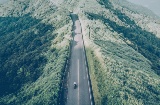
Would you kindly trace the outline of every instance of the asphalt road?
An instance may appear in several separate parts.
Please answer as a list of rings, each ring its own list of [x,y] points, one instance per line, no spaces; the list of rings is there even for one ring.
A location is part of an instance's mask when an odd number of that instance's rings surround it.
[[[71,58],[69,67],[68,80],[68,92],[67,101],[67,105],[91,105],[90,95],[88,79],[87,69],[85,55],[83,42],[82,35],[81,25],[79,19],[78,21],[78,16],[75,14],[71,14],[72,19],[73,23],[73,39],[71,53]],[[75,89],[74,90],[73,84],[75,81],[78,85],[79,86]]]

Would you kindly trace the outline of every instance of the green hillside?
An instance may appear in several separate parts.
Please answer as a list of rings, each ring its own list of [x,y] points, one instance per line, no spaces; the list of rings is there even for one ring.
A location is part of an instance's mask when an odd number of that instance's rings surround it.
[[[153,27],[146,27],[150,24],[155,22],[156,25],[159,26],[158,20],[153,20],[152,16],[147,16],[146,13],[138,13],[122,6],[115,1],[107,0],[98,0],[89,4],[90,1],[83,7],[80,13],[81,21],[83,29],[84,39],[87,50],[87,54],[90,72],[92,83],[93,92],[96,105],[155,105],[159,105],[160,101],[160,64],[159,60],[160,58],[160,41],[158,33],[158,29],[152,32]],[[138,21],[142,18],[142,22]]]
[[[61,80],[64,75],[64,69],[68,58],[69,60],[70,50],[70,43],[72,40],[72,21],[70,15],[71,12],[78,15],[81,23],[89,70],[94,99],[96,105],[160,105],[160,29],[160,22],[159,18],[155,18],[154,14],[150,11],[138,6],[129,3],[125,0],[26,0],[11,0],[3,4],[0,4],[0,105],[57,105],[59,102],[60,91],[62,82]]]
[[[39,0],[39,1],[27,1],[19,0],[17,1],[10,1],[2,5],[1,4],[0,13],[0,51],[0,105],[28,105],[41,104],[50,105],[57,104],[58,102],[62,76],[64,71],[64,67],[69,54],[69,38],[71,34],[71,28],[72,24],[69,16],[69,12],[64,9],[60,9],[48,1]],[[38,3],[34,6],[34,2]],[[65,43],[65,45],[61,45],[61,43]]]

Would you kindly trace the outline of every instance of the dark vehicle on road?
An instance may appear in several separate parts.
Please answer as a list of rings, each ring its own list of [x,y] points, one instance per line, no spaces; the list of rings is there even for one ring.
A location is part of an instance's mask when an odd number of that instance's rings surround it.
[[[73,85],[74,87],[75,90],[77,86],[76,82],[75,81]]]

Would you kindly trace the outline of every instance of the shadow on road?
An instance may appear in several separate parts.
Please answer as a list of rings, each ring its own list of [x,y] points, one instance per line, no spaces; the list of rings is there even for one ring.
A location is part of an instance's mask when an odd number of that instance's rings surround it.
[[[71,14],[71,18],[73,22],[74,24],[77,19],[78,21],[78,17],[77,14],[75,14],[71,13],[70,16]]]
[[[61,105],[66,105],[66,104],[68,97],[67,98],[68,92],[68,85],[69,81],[68,83],[69,76],[68,78],[69,68],[69,66],[68,66],[64,69],[67,69],[65,70],[66,72],[64,74],[64,78],[62,79],[63,81],[61,89],[62,91],[58,94],[61,94],[60,98],[59,96],[59,100],[58,104]],[[70,44],[70,49],[71,47],[70,51],[72,48],[72,47],[76,46],[78,43],[78,41],[75,41],[74,38],[77,33],[75,31],[76,27],[77,28],[75,24],[78,19],[78,16],[75,14],[71,13],[70,15],[73,22],[72,31],[72,35],[73,39]],[[71,63],[70,59],[68,59],[68,61],[67,65],[71,65],[70,64],[70,61]],[[70,57],[69,58],[71,57],[71,53],[70,52]]]

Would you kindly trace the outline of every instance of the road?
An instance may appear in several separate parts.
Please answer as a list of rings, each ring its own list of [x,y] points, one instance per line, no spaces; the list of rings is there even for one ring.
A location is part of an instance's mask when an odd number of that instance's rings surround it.
[[[82,31],[80,21],[78,20],[78,16],[75,14],[71,14],[71,16],[73,23],[73,39],[71,53],[71,58],[69,67],[68,80],[68,94],[67,105],[91,105],[90,95],[90,91],[88,80],[87,68],[85,54],[84,50],[84,46],[82,36]],[[73,84],[75,81],[78,85],[79,86],[75,89],[73,88]]]

